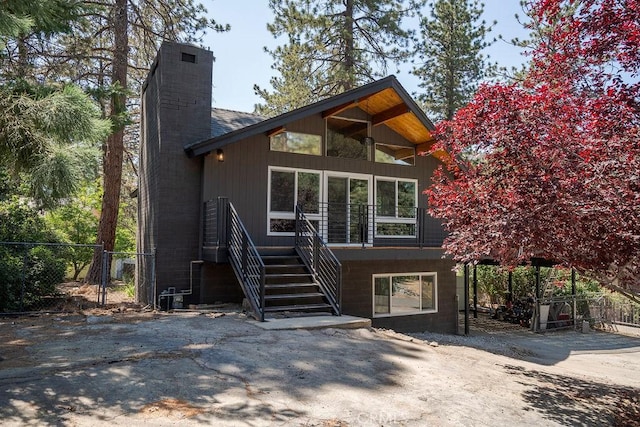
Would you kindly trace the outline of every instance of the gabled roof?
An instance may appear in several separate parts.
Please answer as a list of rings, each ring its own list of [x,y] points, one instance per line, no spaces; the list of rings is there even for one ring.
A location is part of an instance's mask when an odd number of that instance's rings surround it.
[[[212,108],[211,113],[211,139],[231,132],[240,129],[247,127],[261,121],[265,121],[265,118],[255,114],[224,109],[216,108]]]
[[[371,117],[372,127],[384,124],[417,146],[418,151],[427,151],[433,141],[431,134],[435,127],[393,75],[382,79],[343,93],[257,123],[222,134],[214,136],[207,140],[187,145],[185,151],[189,157],[199,156],[210,152],[227,145],[261,133],[268,135],[275,133],[285,128],[288,123],[316,114],[320,114],[326,118],[356,107],[366,112]]]

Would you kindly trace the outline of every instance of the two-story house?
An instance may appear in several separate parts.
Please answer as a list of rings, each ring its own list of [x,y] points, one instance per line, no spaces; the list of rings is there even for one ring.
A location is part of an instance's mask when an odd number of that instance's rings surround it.
[[[163,298],[178,304],[198,304],[247,299],[253,315],[261,321],[278,312],[327,312],[371,318],[373,326],[409,331],[455,332],[457,319],[455,263],[443,257],[441,244],[445,234],[439,222],[428,216],[426,197],[422,194],[440,160],[434,155],[423,155],[431,147],[433,125],[396,78],[392,76],[266,120],[252,114],[212,108],[212,52],[176,43],[163,43],[142,92],[142,114],[139,186],[139,252],[156,252],[155,265],[141,263],[139,268],[155,269],[155,287],[138,290],[141,300],[157,303]]]

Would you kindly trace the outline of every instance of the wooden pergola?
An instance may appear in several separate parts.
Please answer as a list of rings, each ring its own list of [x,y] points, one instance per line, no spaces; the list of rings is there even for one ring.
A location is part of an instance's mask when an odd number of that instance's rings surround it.
[[[469,320],[471,311],[469,298],[470,284],[470,277],[472,282],[474,300],[473,307],[473,317],[478,318],[478,293],[477,270],[477,265],[484,265],[499,266],[500,263],[491,259],[483,259],[473,264],[472,274],[470,275],[469,263],[464,263],[464,334],[469,335]],[[540,291],[540,267],[547,267],[551,268],[558,264],[552,261],[540,258],[532,258],[528,265],[535,268],[535,287],[536,303],[539,307]],[[576,278],[575,269],[571,268],[571,286],[572,296],[576,296]],[[512,298],[513,292],[512,272],[508,271],[508,291],[509,298]],[[575,322],[575,306],[573,313]]]

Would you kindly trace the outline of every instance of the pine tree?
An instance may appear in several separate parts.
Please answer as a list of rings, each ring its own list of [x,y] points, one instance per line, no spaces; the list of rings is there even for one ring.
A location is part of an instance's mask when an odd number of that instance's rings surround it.
[[[267,27],[275,38],[288,36],[287,43],[269,51],[274,60],[273,69],[281,74],[271,80],[273,93],[254,85],[255,92],[264,100],[264,104],[256,105],[256,112],[267,115],[274,115],[343,92],[387,74],[389,64],[397,64],[408,57],[413,32],[402,27],[401,21],[412,14],[421,2],[416,0],[270,0],[270,6],[276,19]]]
[[[113,132],[103,144],[103,199],[96,241],[109,251],[115,248],[123,174],[123,162],[126,156],[133,159],[136,146],[128,146],[124,143],[137,141],[135,126],[130,126],[138,120],[131,111],[137,111],[138,95],[144,78],[161,42],[167,40],[195,43],[199,41],[204,30],[224,31],[228,29],[205,17],[206,9],[194,0],[111,0],[100,2],[86,0],[89,10],[82,19],[74,23],[72,36],[59,38],[54,45],[41,46],[49,55],[49,61],[43,65],[43,73],[63,75],[91,89],[100,103],[103,115],[113,122]],[[96,250],[86,281],[93,283],[100,282],[101,253]],[[135,158],[130,163],[135,164]]]
[[[79,88],[73,85],[56,83],[54,79],[44,79],[35,72],[36,64],[43,61],[43,57],[29,49],[34,39],[45,44],[61,32],[70,30],[71,23],[86,11],[78,3],[64,0],[7,0],[0,9],[0,46],[5,52],[0,57],[0,168],[7,170],[14,187],[19,183],[26,184],[26,190],[38,207],[49,207],[73,193],[91,165],[96,165],[90,147],[109,133],[109,122],[100,119],[100,111],[88,96]]]
[[[479,82],[488,75],[491,68],[481,50],[490,45],[485,38],[492,28],[480,20],[483,10],[483,5],[475,0],[438,0],[428,6],[431,8],[430,17],[422,17],[420,24],[421,36],[417,51],[421,62],[412,71],[421,81],[419,85],[424,91],[419,97],[426,111],[430,113],[436,118],[450,120],[458,109],[466,104],[473,96],[477,89]]]

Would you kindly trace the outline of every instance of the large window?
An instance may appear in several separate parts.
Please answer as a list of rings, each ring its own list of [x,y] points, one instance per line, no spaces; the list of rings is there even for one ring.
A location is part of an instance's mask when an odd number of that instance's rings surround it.
[[[271,168],[269,175],[269,196],[268,233],[295,233],[295,206],[300,205],[307,216],[311,219],[320,213],[320,193],[321,176],[319,171],[285,169]]]
[[[269,168],[268,183],[268,223],[267,230],[269,235],[292,235],[295,231],[295,205],[301,206],[307,218],[315,225],[317,230],[329,244],[373,244],[373,237],[384,238],[415,238],[417,232],[416,213],[418,181],[414,180],[389,177],[376,177],[372,175],[352,174],[341,172],[300,169],[273,166]]]
[[[327,129],[326,133],[327,145],[327,156],[353,159],[370,160],[371,156],[371,148],[368,143],[369,139],[365,138],[369,136],[369,122],[333,117],[328,117],[326,123]]]
[[[437,273],[401,273],[399,274],[378,274],[373,276],[373,292],[374,298],[373,305],[374,317],[414,314],[424,312],[437,312]]]
[[[376,142],[375,147],[375,161],[379,163],[386,163],[400,165],[408,165],[410,166],[415,165],[415,148],[401,146],[397,146],[389,144]]]
[[[417,182],[414,180],[405,180],[386,178],[378,178],[376,181],[376,235],[386,237],[400,237],[415,236],[416,232],[416,226],[415,222],[417,201]]]
[[[322,140],[320,135],[306,134],[285,131],[277,134],[270,138],[270,150],[275,151],[321,156],[322,152]]]

